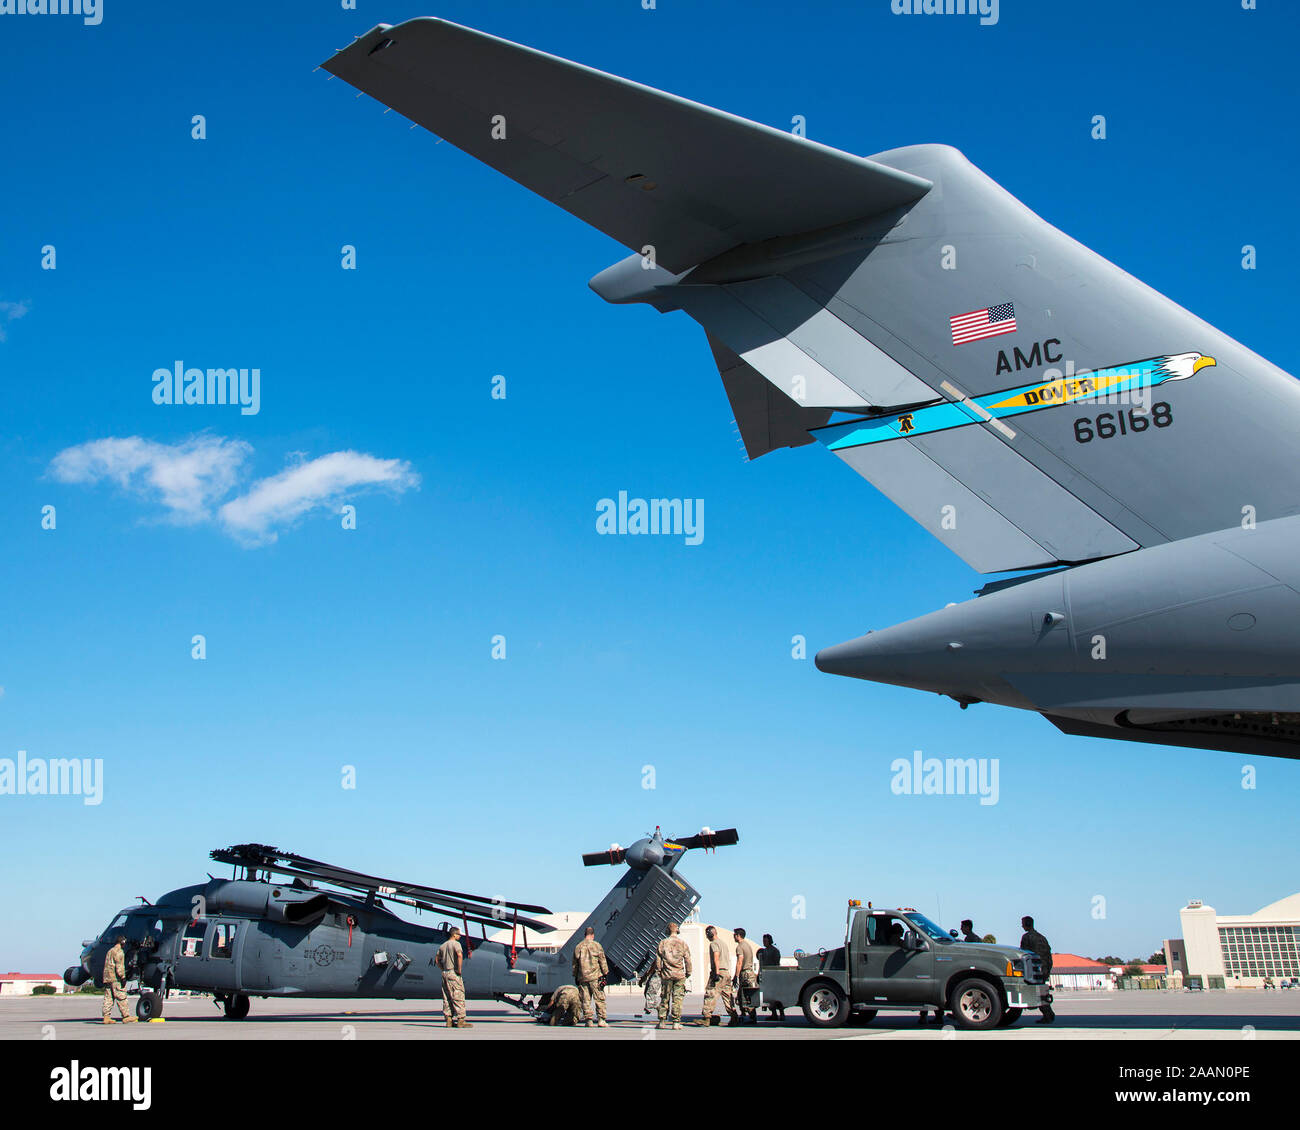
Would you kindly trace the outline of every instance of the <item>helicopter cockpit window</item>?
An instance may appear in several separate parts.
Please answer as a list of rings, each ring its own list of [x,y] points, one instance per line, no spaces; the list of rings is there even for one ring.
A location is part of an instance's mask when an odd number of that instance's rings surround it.
[[[181,957],[198,958],[202,956],[203,940],[207,925],[205,920],[188,923],[182,938]]]
[[[109,931],[122,929],[127,922],[129,916],[125,913],[121,913],[111,922],[108,928]]]
[[[212,958],[231,958],[237,927],[231,923],[218,923],[215,927],[211,954]]]
[[[125,916],[125,924],[122,931],[131,943],[144,943],[152,938],[155,942],[161,937],[161,921],[146,912],[139,912]]]

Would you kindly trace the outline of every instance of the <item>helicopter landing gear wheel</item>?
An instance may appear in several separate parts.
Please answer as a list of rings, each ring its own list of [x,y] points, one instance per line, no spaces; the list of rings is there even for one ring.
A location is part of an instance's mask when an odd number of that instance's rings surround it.
[[[245,1018],[248,1014],[250,1009],[250,999],[246,994],[234,993],[224,1000],[224,1011],[227,1019],[238,1020]]]
[[[163,1010],[163,1001],[161,995],[152,991],[141,991],[135,1009],[137,1018],[141,1021],[148,1021],[161,1017]]]

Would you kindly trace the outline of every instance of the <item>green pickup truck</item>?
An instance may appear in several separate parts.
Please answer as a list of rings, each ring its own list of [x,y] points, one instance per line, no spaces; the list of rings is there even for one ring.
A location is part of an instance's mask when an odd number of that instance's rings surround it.
[[[812,1026],[832,1027],[854,1022],[870,1022],[880,1010],[949,1011],[960,1028],[984,1030],[1012,1025],[1025,1009],[1035,1009],[1053,1000],[1037,955],[1011,946],[961,942],[912,908],[876,909],[853,900],[849,904],[845,946],[798,958],[796,966],[764,966],[760,972],[761,1003],[781,1009],[798,1005]]]

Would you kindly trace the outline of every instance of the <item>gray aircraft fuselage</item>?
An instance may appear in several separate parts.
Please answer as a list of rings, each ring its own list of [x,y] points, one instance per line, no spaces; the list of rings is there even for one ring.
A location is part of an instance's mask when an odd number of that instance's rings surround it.
[[[1278,754],[1300,737],[1300,665],[1297,661],[1296,627],[1300,622],[1300,517],[1290,517],[1183,540],[1081,566],[1051,572],[820,651],[815,662],[822,671],[945,694],[963,703],[986,702],[1044,712],[1065,731],[1093,735],[1119,722],[1133,739]]]
[[[165,975],[173,988],[263,996],[412,998],[439,997],[442,978],[434,963],[436,952],[449,936],[448,923],[428,927],[408,922],[380,905],[367,905],[364,898],[330,892],[325,910],[306,924],[272,920],[264,915],[272,891],[298,893],[290,885],[248,880],[216,880],[167,893],[154,905],[125,907],[98,939],[83,952],[83,965],[100,985],[104,956],[116,932],[127,935],[129,950],[151,936],[155,947],[141,951],[135,972],[143,985],[160,988]],[[505,992],[550,992],[567,978],[555,954],[520,946],[512,972],[508,946],[473,937],[461,941],[470,958],[464,963],[467,997],[489,999]],[[202,920],[189,918],[195,897],[204,898],[208,908]],[[221,951],[216,944],[220,932],[229,941]],[[383,965],[374,963],[376,953],[388,955]]]
[[[314,884],[245,876],[179,888],[150,903],[123,908],[98,938],[84,945],[79,964],[65,971],[65,982],[75,987],[91,980],[102,988],[105,956],[119,934],[124,936],[128,978],[158,1002],[172,989],[212,992],[237,1018],[247,1014],[250,997],[437,999],[442,993],[442,977],[435,959],[455,920],[428,927],[409,922],[384,905],[385,894],[376,886],[368,897]],[[627,864],[620,877],[578,929],[558,947],[539,947],[538,931],[512,925],[510,912],[503,908],[500,929],[518,929],[511,944],[462,934],[464,991],[468,999],[499,999],[527,1008],[574,979],[572,955],[588,926],[605,950],[611,980],[636,978],[652,960],[669,921],[683,922],[699,902],[699,894],[675,869],[692,843],[736,842],[734,830],[669,842],[658,832],[615,854],[595,853],[586,862]]]

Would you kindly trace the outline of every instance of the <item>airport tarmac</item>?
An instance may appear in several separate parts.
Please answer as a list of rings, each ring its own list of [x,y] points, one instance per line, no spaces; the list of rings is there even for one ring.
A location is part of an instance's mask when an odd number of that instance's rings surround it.
[[[723,1039],[1000,1040],[1267,1040],[1300,1038],[1300,992],[1233,991],[1193,992],[1157,991],[1067,993],[1056,997],[1057,1022],[1052,1026],[1036,1024],[1037,1013],[1026,1013],[1013,1027],[983,1033],[919,1026],[915,1012],[881,1013],[870,1025],[828,1029],[810,1028],[800,1013],[790,1012],[784,1026],[764,1019],[756,1026],[701,1028],[688,1025],[680,1031],[662,1031],[634,1012],[640,998],[611,997],[607,1030],[541,1026],[509,1005],[469,1001],[472,1030],[450,1031],[444,1026],[438,1001],[385,1001],[253,1000],[249,1017],[229,1022],[209,998],[170,998],[163,1022],[105,1026],[101,1023],[99,994],[0,999],[0,1040],[25,1039],[163,1041],[202,1039],[281,1040],[371,1039],[632,1039],[711,1040]],[[683,1019],[698,1018],[702,995],[688,994]]]

